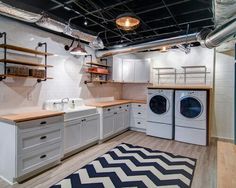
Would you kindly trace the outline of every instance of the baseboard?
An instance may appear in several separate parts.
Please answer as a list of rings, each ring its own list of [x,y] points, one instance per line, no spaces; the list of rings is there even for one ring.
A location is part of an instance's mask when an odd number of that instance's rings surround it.
[[[1,179],[7,183],[12,186],[13,185],[18,183],[16,182],[12,182],[2,176],[0,176]]]
[[[211,136],[211,138],[214,138],[218,140],[216,141],[222,141],[227,142],[234,143],[234,139],[232,138],[223,137],[215,136]]]
[[[135,131],[146,133],[146,129],[142,129],[138,128],[130,127],[130,130]]]

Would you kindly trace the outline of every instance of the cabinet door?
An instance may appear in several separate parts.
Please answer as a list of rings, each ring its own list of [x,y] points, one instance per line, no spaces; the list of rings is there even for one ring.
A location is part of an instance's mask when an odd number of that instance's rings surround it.
[[[113,66],[112,70],[113,68],[112,75],[112,80],[118,82],[122,82],[123,80],[123,72],[122,59],[115,57],[113,57]]]
[[[123,112],[124,118],[124,129],[128,128],[129,126],[130,128],[130,110],[129,109],[125,109],[124,114]]]
[[[142,83],[148,83],[150,79],[150,64],[149,60],[143,60],[145,59],[141,60],[141,59],[139,60],[134,60],[134,69],[135,73],[134,74],[134,78],[135,82]]]
[[[81,147],[81,126],[82,122],[81,119],[77,119],[77,120],[66,122],[65,121],[64,138],[64,153],[67,153],[77,149]]]
[[[134,82],[134,60],[124,59],[123,62],[123,81],[126,82]]]
[[[86,145],[98,140],[99,138],[99,115],[92,115],[94,116],[90,116],[83,119],[82,120],[83,124],[82,122],[81,131],[82,145]]]
[[[114,131],[115,133],[120,131],[124,129],[124,111],[119,111],[121,112],[115,112],[114,115],[115,113],[114,118]]]
[[[111,113],[107,114],[106,113],[103,117],[103,126],[102,124],[103,128],[103,132],[102,130],[103,134],[103,139],[108,137],[112,135],[114,132],[114,123],[113,118],[114,120],[114,115]]]

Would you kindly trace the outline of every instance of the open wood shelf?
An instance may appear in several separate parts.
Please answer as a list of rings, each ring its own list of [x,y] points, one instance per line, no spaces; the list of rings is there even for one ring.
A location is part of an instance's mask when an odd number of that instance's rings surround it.
[[[91,65],[103,67],[107,67],[107,68],[112,66],[105,65],[98,63],[90,62],[85,64]]]
[[[0,63],[4,63],[4,62],[13,64],[24,65],[30,66],[43,67],[48,67],[49,68],[54,66],[42,64],[29,62],[22,61],[18,60],[4,59],[0,59]]]
[[[108,75],[110,73],[100,73],[93,71],[87,71],[87,73],[95,74],[104,75]]]
[[[24,78],[37,79],[42,79],[40,80],[47,79],[54,79],[51,77],[42,78],[30,76],[26,76],[12,75],[4,74],[0,74],[0,77],[4,77],[15,78]]]
[[[0,44],[0,48],[5,48],[11,50],[19,51],[21,52],[30,53],[32,54],[46,56],[44,55],[50,56],[54,55],[50,53],[47,53],[40,51],[27,48],[17,46],[13,45],[4,44]]]

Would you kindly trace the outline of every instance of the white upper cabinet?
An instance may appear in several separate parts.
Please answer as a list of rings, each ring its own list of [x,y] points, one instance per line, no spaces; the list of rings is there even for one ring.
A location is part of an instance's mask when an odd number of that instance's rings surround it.
[[[113,57],[112,62],[113,60],[112,76],[112,80],[116,82],[133,83],[148,83],[150,80],[150,60],[146,59],[124,59],[116,57]]]
[[[141,59],[136,59],[138,60],[134,60],[134,82],[141,83],[148,83],[150,79],[150,62],[149,60]]]
[[[123,82],[134,82],[135,74],[134,76],[134,71],[135,67],[134,60],[130,59],[123,59]]]
[[[122,82],[123,80],[123,63],[121,58],[113,57],[113,61],[112,74],[112,80],[118,82]]]

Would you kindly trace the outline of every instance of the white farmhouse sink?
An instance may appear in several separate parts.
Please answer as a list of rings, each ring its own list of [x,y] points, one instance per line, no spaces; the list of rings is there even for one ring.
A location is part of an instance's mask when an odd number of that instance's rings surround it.
[[[63,111],[65,112],[64,119],[66,121],[74,119],[81,117],[88,116],[94,114],[98,113],[97,112],[97,111],[96,107],[84,106],[78,106],[78,107],[71,109],[73,108],[68,108],[64,110]]]
[[[48,110],[53,110],[65,112],[64,119],[64,121],[67,121],[75,119],[86,116],[89,116],[93,114],[97,114],[98,113],[96,107],[85,106],[82,99],[78,98],[74,98],[76,99],[69,99],[68,102],[64,103],[62,103],[62,100],[49,100],[44,103],[44,108]],[[72,102],[73,100],[73,104],[72,106]],[[74,106],[74,108],[71,107]]]

